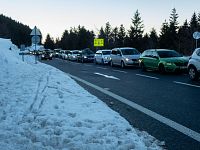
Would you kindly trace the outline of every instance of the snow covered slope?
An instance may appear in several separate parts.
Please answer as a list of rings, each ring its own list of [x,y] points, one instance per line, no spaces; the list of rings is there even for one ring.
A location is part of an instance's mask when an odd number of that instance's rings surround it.
[[[0,39],[0,149],[9,150],[17,150],[48,149],[52,150],[56,149],[105,150],[114,150],[118,149],[122,150],[135,149],[139,149],[143,150],[148,149],[163,149],[159,145],[163,144],[144,132],[140,132],[136,130],[123,118],[117,113],[113,111],[97,98],[89,93],[77,84],[77,83],[64,73],[50,66],[40,63],[34,65],[34,57],[32,63],[22,62],[21,58],[18,54],[19,51],[16,46],[12,44],[10,40]]]

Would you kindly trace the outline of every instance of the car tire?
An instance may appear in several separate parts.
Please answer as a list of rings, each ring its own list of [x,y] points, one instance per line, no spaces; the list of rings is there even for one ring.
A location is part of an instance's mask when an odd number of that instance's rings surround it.
[[[159,72],[160,74],[164,74],[165,72],[165,68],[163,64],[160,64],[159,67]]]
[[[104,60],[102,58],[101,63],[103,66],[104,64]]]
[[[110,62],[110,66],[113,67],[114,66],[112,60]]]
[[[189,78],[194,81],[197,80],[198,80],[199,76],[198,75],[197,69],[193,66],[190,66],[188,70]]]
[[[124,61],[121,61],[121,67],[122,69],[126,67],[125,66]]]
[[[94,60],[94,64],[97,64],[97,62],[95,58]]]
[[[146,71],[146,68],[143,62],[142,64],[141,62],[140,66],[142,70],[142,71]]]

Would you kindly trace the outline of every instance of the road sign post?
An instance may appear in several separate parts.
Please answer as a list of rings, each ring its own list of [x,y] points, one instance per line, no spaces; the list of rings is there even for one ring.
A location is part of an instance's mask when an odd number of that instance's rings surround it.
[[[35,46],[35,53],[37,49],[36,50],[36,45],[39,44],[41,40],[40,35],[41,37],[41,33],[39,29],[37,29],[36,25],[30,34],[32,36],[31,41],[32,39],[32,44],[34,44]],[[35,55],[35,63],[37,63],[37,57],[39,56]]]
[[[196,49],[198,46],[198,39],[200,39],[200,32],[197,32],[197,31],[193,33],[193,37],[196,41]]]

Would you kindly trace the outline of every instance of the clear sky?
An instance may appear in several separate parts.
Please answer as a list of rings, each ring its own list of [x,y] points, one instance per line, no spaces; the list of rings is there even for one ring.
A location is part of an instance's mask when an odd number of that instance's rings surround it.
[[[95,33],[98,33],[98,29],[102,26],[105,26],[105,23],[109,21],[113,28],[114,27],[123,24],[128,30],[131,24],[131,18],[133,18],[134,12],[138,9],[141,15],[145,28],[145,32],[149,32],[152,27],[156,28],[159,33],[161,25],[165,19],[168,21],[172,10],[175,7],[179,16],[178,21],[182,24],[186,18],[189,20],[194,12],[199,13],[200,11],[200,0],[0,0],[0,13],[5,15],[24,24],[28,25],[32,28],[36,25],[41,31],[45,38],[47,33],[48,33],[55,38],[57,37],[61,37],[65,29],[70,29],[70,27],[76,27],[79,25],[85,26],[87,29],[94,30]]]

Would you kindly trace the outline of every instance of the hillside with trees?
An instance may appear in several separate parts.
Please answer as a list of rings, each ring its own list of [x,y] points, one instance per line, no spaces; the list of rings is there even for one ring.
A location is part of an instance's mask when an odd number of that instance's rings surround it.
[[[5,16],[1,14],[0,17],[0,38],[4,38],[11,39],[14,44],[18,46],[22,45],[20,44],[26,44],[24,45],[29,46],[31,44],[31,40],[30,36],[31,30],[29,26],[23,24],[11,19],[11,18]]]

